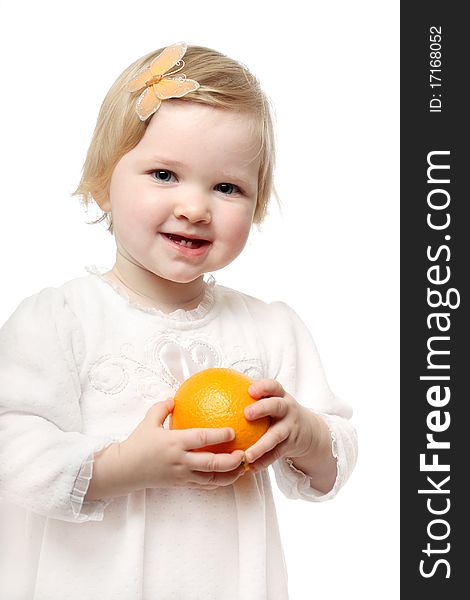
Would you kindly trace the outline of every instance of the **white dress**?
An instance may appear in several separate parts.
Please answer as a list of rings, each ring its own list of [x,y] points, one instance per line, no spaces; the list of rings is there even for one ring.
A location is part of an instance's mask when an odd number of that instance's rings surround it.
[[[48,288],[23,301],[0,331],[0,524],[2,533],[0,556],[0,598],[17,600],[284,600],[288,597],[287,578],[268,471],[244,474],[235,484],[209,491],[186,488],[148,489],[106,501],[83,502],[92,473],[93,453],[114,441],[125,439],[154,403],[171,396],[188,373],[219,366],[234,368],[254,378],[276,378],[299,402],[323,414],[331,430],[333,450],[338,462],[338,476],[333,490],[325,495],[311,488],[309,479],[284,459],[272,465],[278,486],[287,497],[321,502],[334,496],[350,475],[356,460],[356,435],[348,419],[352,412],[330,392],[313,341],[297,315],[283,302],[266,303],[209,281],[203,301],[194,311],[177,310],[169,315],[130,303],[124,292],[106,281],[97,271],[56,288]]]

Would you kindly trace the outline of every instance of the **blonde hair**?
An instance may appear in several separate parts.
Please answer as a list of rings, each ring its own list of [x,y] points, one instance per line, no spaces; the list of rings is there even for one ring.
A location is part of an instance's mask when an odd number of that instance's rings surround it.
[[[272,118],[268,99],[261,89],[258,79],[242,64],[214,50],[198,46],[189,46],[183,58],[185,65],[183,71],[187,78],[196,80],[201,86],[176,102],[195,102],[218,108],[240,112],[252,117],[259,132],[260,142],[260,165],[258,177],[258,191],[254,222],[259,224],[265,217],[270,196],[274,193],[273,176],[275,157],[275,145]],[[85,205],[107,197],[112,173],[119,160],[139,143],[150,120],[142,122],[136,114],[135,105],[140,92],[130,93],[125,89],[126,83],[163,51],[163,47],[135,61],[119,76],[108,92],[100,109],[96,125],[83,167],[80,183],[73,195],[78,195]],[[112,233],[112,219],[110,213],[105,213],[93,223],[106,220],[108,229]]]

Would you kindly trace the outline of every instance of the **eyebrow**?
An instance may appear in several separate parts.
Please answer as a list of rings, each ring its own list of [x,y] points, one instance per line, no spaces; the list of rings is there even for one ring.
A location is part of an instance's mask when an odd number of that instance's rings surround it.
[[[247,188],[251,186],[256,186],[257,182],[257,180],[253,182],[249,181],[246,177],[242,176],[235,173],[230,173],[226,171],[222,172],[221,173],[221,178],[225,179],[226,177],[227,182],[236,181],[234,182],[240,183],[243,187]]]
[[[152,156],[149,160],[151,162],[156,162],[164,164],[170,166],[185,167],[186,165],[180,161],[171,159],[172,160],[165,159],[161,157],[156,156]]]

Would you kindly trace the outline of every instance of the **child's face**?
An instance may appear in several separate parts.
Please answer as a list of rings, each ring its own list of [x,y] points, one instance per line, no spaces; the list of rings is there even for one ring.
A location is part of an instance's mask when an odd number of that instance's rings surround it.
[[[243,249],[249,234],[256,205],[259,164],[257,153],[259,142],[248,117],[227,111],[193,103],[165,101],[151,120],[145,133],[138,145],[124,156],[116,166],[111,179],[109,198],[104,210],[111,210],[115,237],[119,254],[137,268],[143,268],[161,278],[180,283],[192,282],[204,273],[219,269],[233,261]]]

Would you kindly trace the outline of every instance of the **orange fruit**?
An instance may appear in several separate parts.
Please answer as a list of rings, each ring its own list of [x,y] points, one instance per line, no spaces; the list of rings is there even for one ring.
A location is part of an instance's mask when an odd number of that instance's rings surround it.
[[[270,424],[270,417],[263,417],[254,421],[248,421],[244,415],[244,408],[255,401],[248,393],[248,389],[253,380],[237,371],[226,368],[209,368],[193,375],[183,382],[174,396],[174,408],[171,420],[171,429],[232,427],[235,431],[236,435],[235,439],[229,442],[207,446],[197,451],[224,452],[228,453],[239,449],[244,451],[258,440],[267,430]]]

